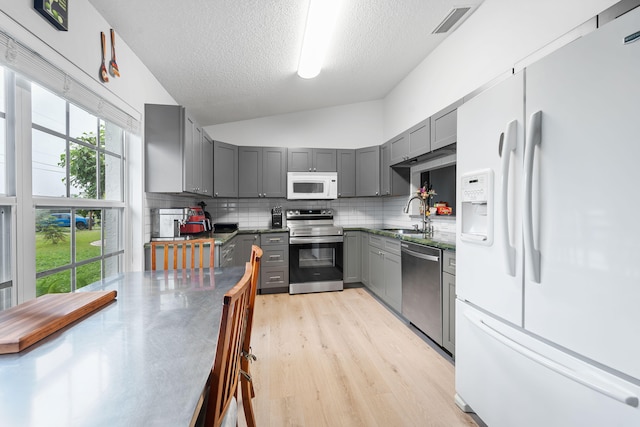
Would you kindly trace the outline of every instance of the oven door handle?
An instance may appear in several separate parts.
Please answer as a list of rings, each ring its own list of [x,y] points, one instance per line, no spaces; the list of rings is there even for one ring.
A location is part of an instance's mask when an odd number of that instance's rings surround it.
[[[343,236],[314,236],[312,237],[290,237],[289,242],[291,245],[297,244],[301,244],[324,243],[343,243]]]

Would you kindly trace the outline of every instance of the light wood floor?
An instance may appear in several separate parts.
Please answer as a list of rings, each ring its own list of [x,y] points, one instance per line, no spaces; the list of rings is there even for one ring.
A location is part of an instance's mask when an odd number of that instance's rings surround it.
[[[376,300],[363,288],[334,292],[297,295],[282,294],[257,296],[252,337],[253,352],[259,359],[250,366],[256,393],[254,405],[257,426],[385,426],[477,426],[472,418],[460,411],[454,404],[454,367]],[[239,426],[245,426],[244,415],[240,414]]]

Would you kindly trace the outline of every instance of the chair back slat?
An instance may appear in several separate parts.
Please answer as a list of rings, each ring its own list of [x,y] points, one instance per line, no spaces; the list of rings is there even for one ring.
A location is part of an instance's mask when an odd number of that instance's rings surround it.
[[[215,358],[210,380],[209,398],[206,409],[205,426],[210,427],[217,427],[221,424],[225,414],[233,398],[235,397],[239,379],[241,363],[242,346],[246,329],[247,312],[250,298],[252,269],[250,263],[246,263],[245,273],[238,283],[225,294]]]
[[[209,238],[195,239],[178,241],[153,241],[150,243],[151,249],[151,270],[157,270],[157,250],[162,247],[163,255],[163,270],[169,270],[169,254],[173,254],[172,266],[175,271],[179,268],[184,269],[189,265],[191,269],[207,267],[214,268],[215,239]],[[204,253],[207,245],[209,246],[208,266],[204,264]],[[198,252],[198,263],[196,266],[196,249]],[[186,263],[190,257],[190,264]]]

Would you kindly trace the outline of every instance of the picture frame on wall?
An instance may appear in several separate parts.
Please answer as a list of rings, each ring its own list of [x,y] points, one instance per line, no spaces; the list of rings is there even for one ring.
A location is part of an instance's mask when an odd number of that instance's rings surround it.
[[[34,8],[56,28],[61,31],[68,31],[68,0],[34,0]]]

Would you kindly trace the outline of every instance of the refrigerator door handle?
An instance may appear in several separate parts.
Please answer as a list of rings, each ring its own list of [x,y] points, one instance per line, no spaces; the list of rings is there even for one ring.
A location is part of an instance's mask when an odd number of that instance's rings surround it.
[[[515,269],[516,251],[515,247],[511,245],[510,232],[510,224],[508,210],[508,196],[510,164],[511,154],[516,151],[517,137],[517,120],[512,120],[507,126],[504,136],[504,143],[502,147],[501,158],[501,188],[502,214],[504,219],[501,223],[503,228],[502,232],[503,238],[503,243],[505,250],[507,274],[515,278]]]
[[[488,335],[509,348],[537,363],[565,377],[624,404],[637,408],[639,404],[639,398],[634,393],[598,377],[590,375],[585,372],[581,372],[571,368],[542,355],[527,347],[509,338],[486,323],[481,319],[465,313],[465,317],[475,326]]]
[[[524,164],[525,196],[524,199],[524,232],[525,252],[529,254],[532,268],[531,270],[532,280],[536,283],[540,283],[541,269],[541,255],[539,250],[535,248],[534,244],[532,186],[533,188],[533,166],[535,154],[535,148],[541,144],[541,129],[542,111],[537,111],[530,116],[525,149]]]

